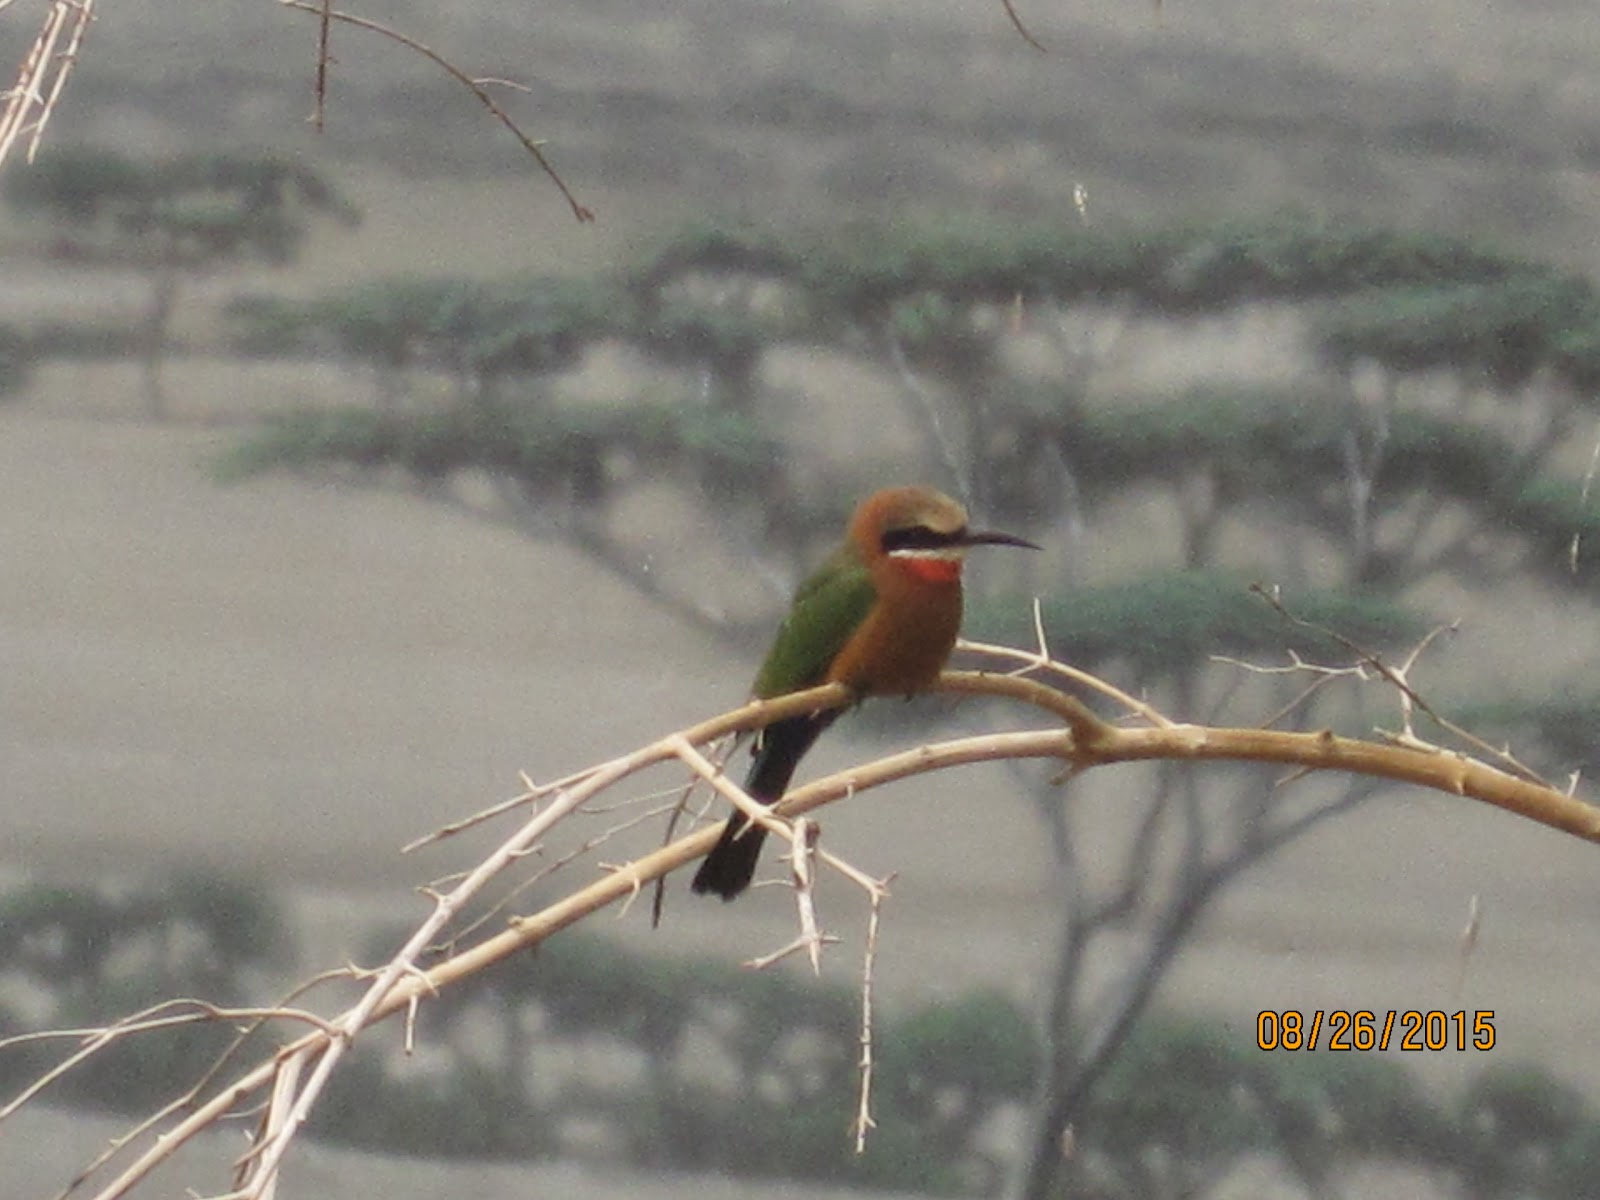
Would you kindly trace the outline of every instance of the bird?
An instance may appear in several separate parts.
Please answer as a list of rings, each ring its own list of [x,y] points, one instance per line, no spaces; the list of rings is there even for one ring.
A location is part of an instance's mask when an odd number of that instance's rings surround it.
[[[930,687],[944,667],[957,639],[962,615],[962,570],[968,548],[990,544],[1040,549],[1035,543],[1010,534],[969,529],[966,509],[954,499],[926,486],[908,485],[876,491],[858,503],[841,544],[800,586],[753,683],[754,697],[767,699],[830,682],[843,683],[856,698],[872,695],[909,695]],[[839,715],[839,708],[777,720],[758,733],[744,790],[760,804],[770,806],[782,798],[801,758]],[[732,900],[746,890],[753,879],[766,830],[735,811],[692,880],[691,891]]]

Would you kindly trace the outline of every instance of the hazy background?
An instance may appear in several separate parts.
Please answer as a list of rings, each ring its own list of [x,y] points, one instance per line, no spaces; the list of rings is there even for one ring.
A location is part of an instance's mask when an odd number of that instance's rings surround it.
[[[278,889],[302,917],[308,968],[344,961],[365,918],[425,911],[413,888],[472,859],[467,844],[400,859],[404,841],[517,790],[517,771],[548,779],[738,701],[754,669],[577,558],[400,495],[272,479],[221,489],[206,462],[239,435],[230,419],[316,394],[328,380],[256,373],[206,358],[217,299],[254,284],[291,292],[388,272],[595,271],[677,223],[703,214],[824,225],[912,212],[1076,219],[1075,188],[1090,222],[1167,222],[1292,209],[1486,238],[1528,255],[1592,271],[1600,219],[1600,26],[1587,3],[1369,5],[1343,0],[1024,4],[1020,11],[1051,54],[1029,49],[990,0],[899,5],[720,2],[384,5],[361,8],[482,73],[528,84],[505,101],[600,220],[581,227],[500,127],[426,63],[371,35],[337,27],[326,134],[309,132],[315,23],[265,0],[186,6],[104,2],[50,136],[158,152],[223,144],[292,151],[319,165],[365,209],[360,230],[326,234],[292,272],[230,272],[186,292],[178,335],[201,351],[169,369],[173,424],[141,423],[133,369],[54,366],[0,410],[0,756],[6,827],[0,869],[61,879],[192,865],[238,870]],[[1234,888],[1167,983],[1164,1000],[1236,1019],[1243,1039],[1264,1007],[1494,1008],[1502,1055],[1544,1063],[1591,1091],[1600,1069],[1583,1002],[1600,946],[1592,918],[1594,850],[1531,825],[1434,796],[1389,796],[1299,842]],[[966,804],[997,781],[952,776],[888,792],[828,815],[829,838],[870,869],[900,872],[880,967],[890,1003],[998,980],[1032,996],[1052,922],[1039,906],[1047,857],[1025,807]],[[726,907],[691,902],[679,882],[662,932],[631,913],[613,931],[643,944],[745,958],[787,941],[793,913],[774,893]],[[0,223],[0,316],[126,307],[131,285],[113,275],[61,277]],[[40,1194],[81,1159],[83,1146],[0,1134],[0,1175],[40,1169]],[[1509,655],[1566,655],[1575,632],[1534,615]],[[0,12],[2,61],[21,58],[33,10]],[[1486,914],[1478,950],[1462,974],[1457,939],[1475,894]],[[1446,1083],[1480,1066],[1465,1055],[1430,1055],[1415,1066]],[[342,1195],[440,1194],[408,1171],[404,1180]],[[892,830],[914,810],[927,836],[910,846]],[[818,770],[853,753],[843,736],[817,752]],[[860,925],[841,898],[835,923],[857,939]],[[1128,778],[1093,781],[1110,807]]]

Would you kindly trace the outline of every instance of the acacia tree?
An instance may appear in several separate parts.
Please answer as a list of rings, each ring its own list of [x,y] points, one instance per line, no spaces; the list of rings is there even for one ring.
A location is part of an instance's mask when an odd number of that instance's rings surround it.
[[[306,166],[268,155],[187,154],[168,160],[135,159],[111,150],[79,149],[56,152],[27,167],[7,173],[5,199],[17,213],[38,218],[48,226],[52,256],[66,263],[135,269],[148,281],[147,299],[131,343],[141,365],[141,383],[147,413],[159,418],[165,409],[160,370],[169,349],[170,326],[184,278],[232,264],[257,261],[281,266],[294,260],[308,232],[311,218],[321,216],[352,225],[359,214],[321,174]]]

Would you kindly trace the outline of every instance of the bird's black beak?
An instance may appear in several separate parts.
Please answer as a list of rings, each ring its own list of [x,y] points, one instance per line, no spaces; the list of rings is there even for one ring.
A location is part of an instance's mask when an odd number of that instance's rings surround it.
[[[1036,550],[1042,550],[1041,546],[1018,536],[996,531],[969,531],[964,532],[959,536],[958,544],[967,545],[978,545],[982,544],[1014,546]]]

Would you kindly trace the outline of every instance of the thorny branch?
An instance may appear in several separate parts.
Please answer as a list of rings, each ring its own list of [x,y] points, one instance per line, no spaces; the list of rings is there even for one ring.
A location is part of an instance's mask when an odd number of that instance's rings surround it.
[[[1048,53],[1047,49],[1029,30],[1023,22],[1015,6],[1014,0],[1001,0],[1003,6],[1008,19],[1011,24],[1020,37],[1032,48],[1042,53]]]
[[[41,143],[43,134],[75,64],[90,23],[94,20],[94,0],[52,0],[43,27],[24,58],[14,86],[0,97],[0,166],[6,162],[18,140],[27,136],[26,160],[32,162]],[[12,0],[3,0],[0,9],[7,7]],[[65,48],[57,49],[65,37]]]
[[[1473,750],[1501,763],[1506,769],[1534,783],[1550,786],[1541,776],[1515,758],[1507,749],[1494,747],[1441,715],[1409,683],[1407,675],[1419,657],[1438,636],[1456,629],[1453,625],[1438,627],[1430,631],[1412,651],[1401,666],[1393,667],[1375,653],[1362,647],[1335,631],[1305,620],[1289,611],[1274,590],[1257,584],[1250,589],[1290,622],[1329,637],[1394,686],[1400,696],[1403,724],[1402,733],[1388,735],[1398,744],[1429,750],[1430,744],[1417,738],[1413,728],[1413,710],[1422,711],[1441,729],[1462,741]]]
[[[493,880],[517,865],[563,821],[599,795],[652,767],[676,762],[739,809],[734,819],[759,821],[792,844],[801,930],[793,946],[815,956],[830,941],[816,917],[811,892],[818,865],[838,870],[863,888],[870,902],[862,1007],[861,1086],[853,1132],[859,1145],[870,1127],[872,975],[878,918],[887,887],[815,844],[815,826],[803,816],[823,805],[901,778],[972,762],[1033,757],[1055,759],[1073,773],[1119,762],[1206,759],[1266,762],[1412,783],[1485,802],[1600,843],[1600,808],[1561,791],[1411,735],[1404,743],[1262,728],[1222,728],[1176,723],[1110,685],[1051,660],[1041,631],[1036,652],[964,643],[963,648],[1017,673],[945,672],[937,690],[1012,700],[1049,715],[1044,727],[929,743],[797,787],[772,809],[759,808],[702,749],[730,734],[761,728],[774,720],[846,704],[851,698],[842,686],[830,685],[770,701],[755,701],[517,798],[530,809],[517,831],[447,891],[430,894],[434,909],[388,963],[372,973],[359,1003],[326,1020],[301,1009],[227,1015],[295,1019],[311,1027],[205,1097],[199,1087],[186,1094],[187,1113],[172,1105],[123,1141],[140,1145],[130,1163],[96,1193],[98,1200],[126,1197],[200,1131],[258,1100],[264,1107],[254,1146],[241,1162],[228,1200],[270,1200],[281,1163],[331,1075],[365,1029],[398,1012],[412,1019],[420,1004],[605,906],[629,900],[644,886],[710,851],[721,826],[704,826],[642,857],[610,867],[599,879],[424,968],[420,960]],[[162,1021],[157,1012],[86,1035],[98,1045],[133,1036]],[[1366,665],[1421,711],[1433,711],[1396,668],[1379,671],[1371,660]],[[1102,718],[1067,686],[1114,704],[1135,723],[1127,726]],[[0,1112],[1,1120],[72,1065],[69,1061]],[[107,1166],[109,1152],[90,1171]]]

